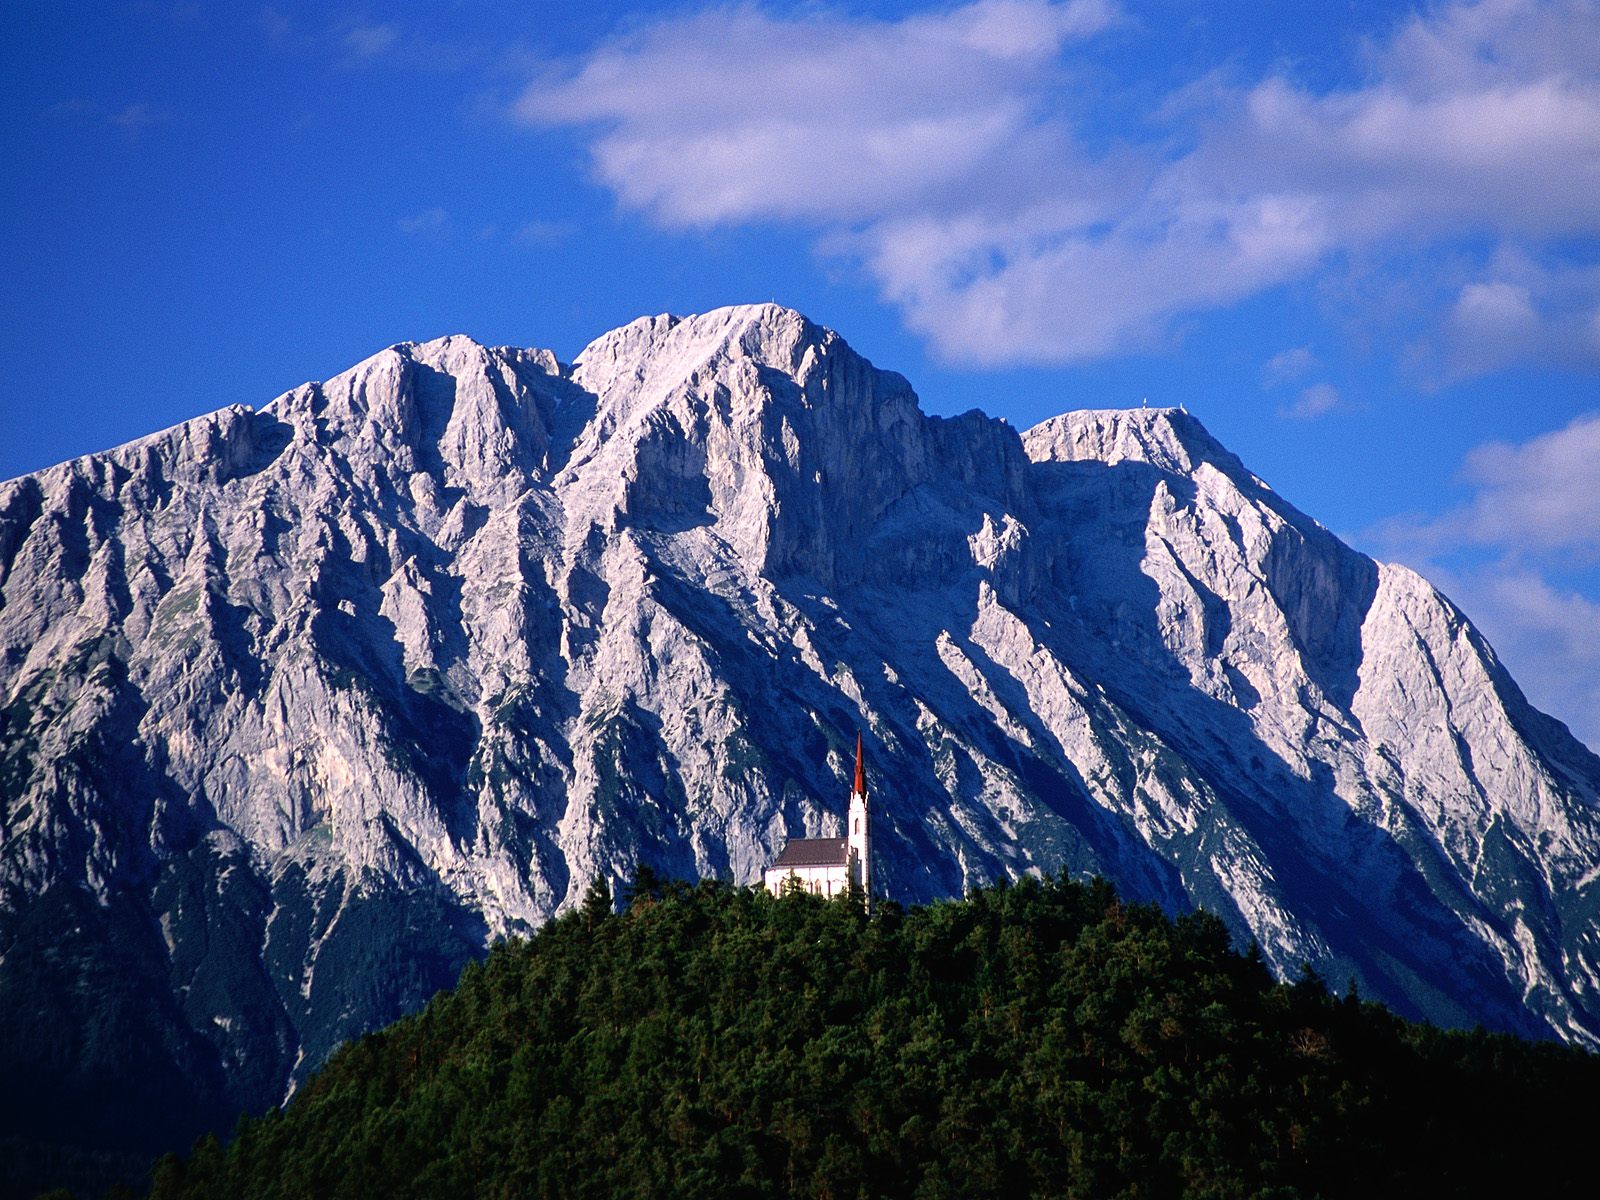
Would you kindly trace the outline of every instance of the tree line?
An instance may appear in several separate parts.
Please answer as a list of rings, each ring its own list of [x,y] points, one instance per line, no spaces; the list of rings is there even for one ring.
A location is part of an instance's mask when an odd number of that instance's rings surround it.
[[[618,906],[599,882],[581,906],[527,938],[503,942],[418,1013],[342,1048],[284,1109],[242,1122],[226,1145],[211,1137],[154,1168],[157,1200],[209,1197],[816,1197],[1238,1197],[1593,1194],[1587,1147],[1600,1095],[1600,1059],[1573,1048],[1410,1023],[1353,994],[1335,995],[1313,974],[1278,983],[1256,953],[1237,953],[1218,918],[1124,903],[1105,881],[1027,880],[916,908],[784,895],[717,882],[666,882],[643,870]]]

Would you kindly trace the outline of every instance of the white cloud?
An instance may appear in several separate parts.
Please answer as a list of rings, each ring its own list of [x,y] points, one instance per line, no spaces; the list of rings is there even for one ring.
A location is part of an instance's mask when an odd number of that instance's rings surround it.
[[[1163,343],[1178,317],[1221,307],[1310,273],[1339,251],[1406,257],[1441,243],[1487,238],[1513,250],[1600,232],[1600,23],[1593,0],[1494,0],[1429,9],[1368,49],[1366,83],[1341,90],[1309,90],[1281,72],[1240,90],[1210,77],[1162,110],[1186,135],[1093,154],[1074,136],[1075,107],[1092,103],[1067,83],[1063,64],[1119,18],[1103,0],[985,0],[896,20],[854,19],[824,9],[784,18],[753,6],[704,10],[655,22],[532,84],[515,105],[523,121],[589,127],[595,175],[627,205],[672,228],[779,220],[816,230],[821,246],[855,256],[908,321],[947,357],[982,362],[1066,362]],[[1486,277],[1458,294],[1444,337],[1504,306],[1518,280]],[[1457,375],[1552,347],[1523,328],[1475,363],[1458,353]],[[1588,291],[1556,314],[1591,344],[1588,320],[1600,307],[1600,280],[1588,280]],[[1523,282],[1535,321],[1545,325],[1544,293]]]
[[[1264,364],[1262,370],[1262,383],[1268,387],[1278,386],[1299,380],[1317,368],[1320,363],[1308,345],[1287,349],[1275,355]]]
[[[1437,374],[1446,382],[1483,374],[1520,362],[1553,363],[1584,370],[1600,366],[1600,339],[1596,335],[1600,312],[1600,268],[1581,264],[1550,267],[1507,247],[1495,255],[1484,275],[1461,285],[1445,320]]]
[[[1291,419],[1304,420],[1311,420],[1331,412],[1341,405],[1341,396],[1338,390],[1328,383],[1317,383],[1303,389],[1294,403],[1280,410],[1280,415]]]
[[[1484,374],[1521,359],[1534,357],[1547,336],[1527,286],[1502,280],[1469,283],[1461,288],[1446,320],[1446,378],[1457,379]]]
[[[566,240],[572,236],[576,228],[572,223],[543,219],[533,219],[525,222],[517,228],[512,236],[514,241],[527,245],[550,245]]]
[[[1523,331],[1538,325],[1528,288],[1502,281],[1469,284],[1462,288],[1452,315],[1452,322],[1468,336]]]
[[[342,67],[354,69],[398,69],[412,72],[451,73],[470,70],[483,75],[497,75],[522,58],[522,44],[504,39],[503,34],[495,39],[462,37],[460,23],[363,19],[313,7],[309,13],[292,15],[285,9],[268,6],[258,12],[258,25],[268,41],[278,49],[326,58]]]
[[[369,59],[379,57],[393,50],[400,41],[400,31],[392,24],[355,24],[344,32],[343,44],[358,59]]]
[[[48,116],[100,120],[135,139],[147,128],[175,121],[177,115],[174,110],[165,106],[144,101],[138,101],[122,104],[108,104],[82,98],[74,98],[54,105],[46,111]]]
[[[597,175],[627,203],[675,226],[777,218],[815,223],[874,221],[893,214],[966,212],[975,185],[992,201],[1014,187],[1040,198],[1056,192],[1034,180],[1043,171],[1054,184],[1072,144],[1064,129],[1038,118],[1033,106],[1065,43],[1108,25],[1115,13],[1100,0],[1057,5],[1035,0],[983,0],[948,13],[884,21],[854,21],[828,13],[780,19],[753,8],[719,8],[649,26],[632,37],[599,48],[568,75],[535,83],[517,102],[516,113],[530,123],[598,123],[592,149]]]
[[[1476,543],[1503,546],[1510,550],[1600,555],[1600,412],[1580,416],[1564,428],[1517,445],[1491,441],[1471,452],[1464,466],[1463,477],[1478,489],[1475,498],[1458,514],[1459,535]]]
[[[409,216],[398,219],[396,225],[401,232],[409,235],[441,237],[449,233],[452,226],[448,212],[442,207],[434,206]]]
[[[1439,516],[1398,518],[1384,523],[1369,533],[1386,551],[1407,559],[1424,561],[1467,547],[1488,548],[1516,561],[1567,564],[1600,561],[1600,411],[1580,416],[1563,428],[1517,444],[1496,441],[1483,444],[1467,454],[1460,477],[1474,489],[1469,501]]]
[[[151,125],[160,123],[168,119],[167,113],[147,103],[140,102],[130,104],[108,114],[106,119],[112,125],[135,134]]]

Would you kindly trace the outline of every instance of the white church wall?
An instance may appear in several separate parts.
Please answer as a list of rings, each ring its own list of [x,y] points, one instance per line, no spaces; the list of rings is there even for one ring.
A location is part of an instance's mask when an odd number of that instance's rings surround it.
[[[846,893],[850,883],[850,870],[846,864],[825,866],[806,866],[787,868],[769,868],[764,874],[764,886],[775,895],[781,895],[785,884],[791,875],[798,879],[806,891],[829,898]]]

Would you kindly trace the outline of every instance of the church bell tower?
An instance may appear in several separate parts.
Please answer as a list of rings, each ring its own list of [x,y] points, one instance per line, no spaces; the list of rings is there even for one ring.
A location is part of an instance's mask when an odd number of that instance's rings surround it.
[[[858,731],[853,788],[849,806],[847,841],[853,881],[859,886],[869,905],[871,894],[870,819],[864,770],[862,738]]]

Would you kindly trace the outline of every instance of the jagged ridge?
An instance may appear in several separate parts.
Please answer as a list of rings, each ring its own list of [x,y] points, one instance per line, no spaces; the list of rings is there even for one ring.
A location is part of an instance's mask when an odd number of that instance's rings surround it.
[[[46,1132],[70,1111],[89,1129],[117,1127],[134,1096],[85,1111],[81,1097],[127,1074],[121,1051],[77,1035],[113,1011],[149,1050],[166,1141],[237,1107],[275,1102],[339,1041],[417,1004],[499,933],[533,927],[575,901],[594,874],[621,879],[641,860],[669,873],[752,880],[787,836],[833,831],[855,727],[867,730],[883,888],[909,902],[1031,869],[1104,872],[1132,897],[1216,910],[1281,971],[1308,961],[1413,1015],[1596,1042],[1597,759],[1524,698],[1469,622],[1416,574],[1357,555],[1258,481],[1189,414],[1169,409],[1067,413],[1023,434],[984,416],[926,417],[904,378],[874,368],[831,332],[775,305],[639,320],[596,340],[568,367],[546,351],[483,347],[463,337],[392,347],[338,377],[0,485],[0,759],[5,833],[0,862],[0,998],[14,1014],[0,1057],[54,1100],[7,1115]],[[80,985],[114,959],[127,963],[93,998]]]

